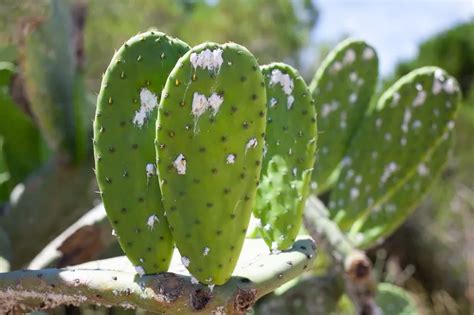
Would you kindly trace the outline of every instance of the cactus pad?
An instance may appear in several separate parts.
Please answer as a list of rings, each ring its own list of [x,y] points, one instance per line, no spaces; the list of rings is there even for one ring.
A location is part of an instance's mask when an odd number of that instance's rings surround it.
[[[173,243],[161,201],[161,197],[155,163],[156,158],[154,148],[155,126],[159,97],[168,75],[178,59],[189,49],[185,43],[156,32],[148,32],[136,36],[127,41],[116,53],[104,75],[99,96],[94,127],[94,141],[96,172],[101,194],[107,214],[117,235],[120,245],[139,273],[155,273],[167,270],[172,253]]]
[[[317,184],[317,191],[321,192],[330,187],[337,175],[338,166],[348,150],[350,141],[368,108],[371,97],[374,91],[378,73],[378,60],[375,50],[365,42],[351,39],[343,42],[330,53],[316,73],[314,78],[309,87],[313,97],[318,115],[318,128],[319,134],[317,158],[312,178]]]
[[[267,92],[267,122],[264,157],[260,184],[258,188],[254,214],[259,221],[259,231],[268,246],[275,250],[284,250],[292,245],[300,229],[304,205],[307,197],[315,157],[317,130],[316,125],[316,114],[312,98],[304,81],[295,69],[285,64],[275,63],[261,67],[265,80]]]
[[[443,140],[447,131],[453,128],[460,97],[459,88],[456,81],[442,70],[434,67],[425,67],[411,72],[398,81],[382,95],[369,117],[363,121],[358,132],[354,137],[348,152],[343,162],[343,167],[336,187],[331,194],[329,207],[331,211],[331,216],[346,231],[354,221],[367,215],[372,210],[386,203],[397,190],[410,180],[422,162],[426,160]]]
[[[181,58],[171,73],[164,89],[158,116],[156,148],[161,191],[163,195],[163,202],[175,242],[183,258],[183,263],[198,281],[208,284],[222,284],[228,280],[236,264],[244,239],[256,193],[262,160],[266,113],[266,96],[263,78],[256,60],[244,47],[231,43],[222,45],[206,43],[193,48]]]
[[[450,132],[443,137],[443,140],[432,153],[416,167],[417,171],[411,175],[410,179],[402,186],[382,205],[372,210],[368,216],[355,222],[350,231],[349,237],[358,248],[365,248],[374,245],[388,236],[405,221],[428,191],[435,178],[439,175],[448,159],[449,153],[453,143],[453,132]]]

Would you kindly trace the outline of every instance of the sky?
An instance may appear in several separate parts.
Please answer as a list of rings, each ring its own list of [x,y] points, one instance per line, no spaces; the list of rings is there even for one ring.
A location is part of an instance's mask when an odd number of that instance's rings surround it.
[[[418,46],[422,41],[439,32],[457,24],[474,19],[474,0],[318,0],[314,0],[320,11],[320,18],[316,27],[311,34],[312,40],[316,43],[323,41],[333,41],[341,38],[346,34],[363,39],[376,48],[380,62],[380,71],[383,76],[389,74],[398,62],[416,56]]]

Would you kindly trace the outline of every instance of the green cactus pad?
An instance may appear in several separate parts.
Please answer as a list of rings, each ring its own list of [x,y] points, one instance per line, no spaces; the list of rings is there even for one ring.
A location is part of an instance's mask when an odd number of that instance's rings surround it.
[[[375,50],[365,42],[357,40],[350,39],[343,42],[334,49],[322,63],[309,87],[316,105],[317,119],[319,136],[318,141],[318,149],[315,167],[312,176],[317,185],[317,191],[321,192],[327,189],[334,183],[338,170],[338,166],[347,152],[351,138],[358,127],[364,115],[369,107],[369,103],[374,90],[378,74],[378,60]]]
[[[369,116],[363,122],[354,138],[343,162],[343,167],[337,185],[331,194],[329,207],[331,211],[331,216],[343,229],[348,230],[354,221],[368,215],[370,211],[385,204],[417,171],[417,167],[430,156],[441,142],[446,132],[453,128],[460,97],[459,88],[456,80],[437,67],[424,67],[416,70],[403,77],[383,94]]]
[[[413,173],[404,185],[399,187],[397,191],[382,205],[372,210],[368,216],[355,222],[350,231],[349,237],[354,244],[359,248],[367,248],[376,244],[388,236],[401,225],[414,210],[418,204],[429,190],[434,180],[442,170],[448,159],[449,153],[453,143],[453,132],[450,132],[443,137],[443,140],[431,154],[417,166],[417,171]]]
[[[223,44],[205,43],[194,48],[181,58],[171,73],[164,89],[158,116],[156,148],[161,191],[163,195],[163,202],[176,244],[183,257],[183,263],[199,282],[221,285],[228,280],[236,264],[246,233],[260,175],[266,119],[266,97],[264,81],[256,60],[248,50],[234,43]]]
[[[378,290],[377,295],[375,299],[376,305],[380,308],[381,314],[392,315],[415,315],[419,314],[416,303],[412,296],[405,290],[400,287],[394,285],[389,283],[380,283],[377,288]]]
[[[270,248],[274,250],[284,250],[290,247],[298,234],[301,225],[304,206],[308,192],[315,156],[317,133],[315,108],[311,95],[304,81],[297,71],[288,65],[276,63],[260,67],[264,76],[267,92],[267,122],[264,157],[260,184],[258,188],[254,214],[259,221],[259,231]]]
[[[116,53],[104,75],[97,105],[96,118],[94,124],[94,141],[96,173],[104,205],[120,244],[127,256],[137,268],[137,272],[147,274],[166,271],[170,261],[173,243],[161,201],[161,197],[155,163],[156,158],[154,149],[155,125],[159,98],[167,77],[177,60],[190,48],[181,41],[157,32],[148,32],[136,36],[127,41]]]

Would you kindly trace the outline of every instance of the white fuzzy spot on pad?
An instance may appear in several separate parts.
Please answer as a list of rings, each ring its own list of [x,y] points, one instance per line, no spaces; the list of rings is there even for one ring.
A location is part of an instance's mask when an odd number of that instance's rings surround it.
[[[133,119],[133,124],[138,127],[141,128],[144,124],[147,119],[149,114],[158,106],[158,100],[156,95],[146,88],[142,88],[140,92],[140,98],[141,106],[139,110],[135,112],[135,115]]]
[[[190,259],[188,257],[184,256],[182,256],[181,259],[182,264],[187,268],[188,266],[189,268],[190,263]]]
[[[197,92],[193,93],[192,109],[192,113],[196,118],[202,115],[208,108],[212,108],[214,116],[218,112],[224,100],[222,96],[218,95],[217,93],[213,93],[209,98]]]
[[[372,59],[373,58],[375,54],[373,49],[369,47],[368,47],[364,49],[363,54],[363,59],[368,60]]]
[[[141,266],[135,266],[135,268],[134,266],[135,270],[140,277],[144,276],[145,274],[144,268]]]
[[[235,162],[235,156],[236,158],[235,154],[228,154],[226,158],[226,163],[229,164],[234,164]]]
[[[206,69],[210,71],[219,71],[220,68],[223,62],[223,58],[222,56],[223,50],[219,48],[214,50],[206,49],[198,53],[193,52],[190,57],[190,61],[194,69],[199,68]]]
[[[293,81],[289,75],[288,74],[284,74],[278,69],[273,69],[271,75],[271,80],[270,84],[272,85],[279,84],[281,85],[283,90],[286,95],[291,95],[292,91],[293,91],[294,85]]]
[[[356,54],[354,50],[352,49],[348,49],[350,50],[347,50],[344,56],[343,61],[344,64],[349,64],[349,65],[353,63],[356,59]]]
[[[183,154],[181,152],[177,157],[173,163],[173,164],[176,169],[178,174],[180,175],[184,175],[186,172],[186,160]]]
[[[147,225],[150,229],[151,230],[153,229],[156,222],[159,222],[159,218],[154,214],[150,216],[149,216],[147,220]]]
[[[154,164],[150,163],[149,162],[146,166],[146,176],[149,177],[153,177],[151,176],[155,175],[155,168]]]
[[[255,148],[257,146],[258,142],[256,138],[251,138],[246,145],[246,151],[252,148]]]

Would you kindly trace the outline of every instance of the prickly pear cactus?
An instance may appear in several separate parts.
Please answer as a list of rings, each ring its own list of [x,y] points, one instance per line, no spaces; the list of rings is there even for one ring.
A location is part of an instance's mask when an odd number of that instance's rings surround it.
[[[97,105],[96,118],[94,124],[94,143],[96,172],[103,202],[109,218],[122,248],[140,274],[167,271],[172,253],[173,243],[161,201],[161,197],[156,170],[154,145],[156,114],[161,91],[171,70],[179,58],[190,48],[181,41],[157,32],[148,32],[136,36],[127,41],[116,53],[104,75]]]
[[[198,281],[208,284],[223,284],[228,280],[238,259],[246,232],[257,188],[262,160],[266,113],[266,97],[263,78],[256,60],[248,50],[234,43],[223,44],[205,43],[194,48],[181,58],[171,73],[164,89],[158,117],[156,145],[160,183],[164,205],[174,239],[181,254],[183,263]]]
[[[314,105],[311,95],[304,81],[297,71],[288,65],[276,63],[260,67],[264,76],[267,92],[267,123],[264,155],[261,178],[257,193],[257,198],[254,210],[254,216],[259,220],[258,229],[268,246],[274,250],[285,250],[292,245],[299,231],[301,225],[304,205],[308,194],[310,181],[314,163],[317,137],[316,116]]]
[[[349,229],[355,220],[365,217],[372,211],[383,205],[403,186],[412,179],[412,175],[420,171],[420,166],[436,149],[443,140],[447,132],[454,127],[453,120],[457,112],[460,96],[458,83],[442,70],[435,67],[424,67],[416,70],[403,77],[383,94],[371,113],[363,122],[353,140],[344,160],[342,169],[337,185],[331,194],[329,206],[331,211],[331,217],[345,230]],[[421,173],[425,172],[422,167]]]
[[[416,172],[412,174],[405,184],[399,188],[395,193],[380,206],[374,209],[364,218],[355,222],[351,228],[348,236],[358,248],[366,248],[376,244],[388,236],[403,223],[412,212],[428,191],[436,178],[442,170],[448,159],[450,150],[453,144],[453,132],[451,131],[443,136],[443,140],[429,156],[416,167]]]
[[[313,97],[318,115],[318,128],[319,134],[317,158],[312,178],[317,183],[317,191],[321,192],[327,189],[334,183],[338,173],[338,166],[345,155],[352,137],[368,108],[371,97],[374,91],[378,73],[378,60],[375,50],[369,45],[363,41],[350,39],[343,42],[330,53],[316,73],[314,78],[309,87]]]

